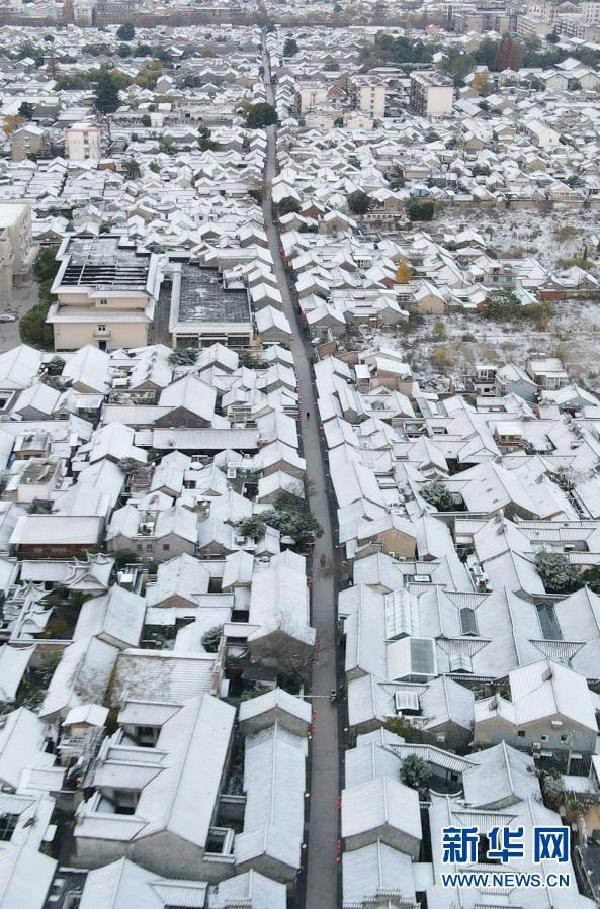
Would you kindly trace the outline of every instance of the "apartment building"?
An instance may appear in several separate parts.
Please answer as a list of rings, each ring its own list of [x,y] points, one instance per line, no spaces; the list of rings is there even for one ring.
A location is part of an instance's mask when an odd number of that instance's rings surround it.
[[[161,277],[157,255],[139,251],[134,243],[118,237],[108,235],[92,239],[68,238],[64,241],[56,257],[62,262],[51,291],[59,298],[50,308],[46,321],[54,327],[55,350],[77,350],[90,343],[102,350],[144,346],[148,343],[148,335],[160,289]]]
[[[385,114],[385,85],[377,81],[370,79],[356,79],[353,88],[353,93],[356,107],[374,118],[383,118]]]
[[[30,273],[33,261],[35,257],[35,250],[32,246],[31,225],[31,209],[27,203],[0,203],[0,292],[5,303],[10,301],[14,282],[25,279]]]
[[[65,130],[65,144],[66,156],[71,160],[99,160],[102,156],[102,143],[104,130],[100,124],[83,121],[74,124]]]
[[[452,113],[453,95],[453,84],[451,79],[436,70],[427,70],[427,71],[411,73],[411,83],[410,102],[412,110],[421,116],[432,117],[448,116]]]

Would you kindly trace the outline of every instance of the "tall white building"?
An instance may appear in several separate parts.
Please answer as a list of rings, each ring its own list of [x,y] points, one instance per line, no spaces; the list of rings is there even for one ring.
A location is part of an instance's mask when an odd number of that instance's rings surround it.
[[[600,0],[584,0],[580,7],[583,14],[584,21],[588,24],[596,24],[600,23]]]
[[[375,118],[383,119],[385,111],[385,84],[369,79],[356,81],[354,88],[355,102],[357,108]]]
[[[452,113],[454,90],[452,80],[437,70],[420,71],[411,73],[411,93],[410,98],[412,111],[422,116],[431,117],[447,116]]]
[[[0,291],[3,301],[7,302],[11,299],[13,285],[15,278],[24,278],[30,273],[36,250],[32,247],[31,226],[31,213],[30,206],[25,203],[16,202],[0,204]]]
[[[82,121],[74,124],[65,131],[65,142],[67,157],[71,160],[99,160],[102,156],[102,136],[103,132],[102,127],[95,123]]]

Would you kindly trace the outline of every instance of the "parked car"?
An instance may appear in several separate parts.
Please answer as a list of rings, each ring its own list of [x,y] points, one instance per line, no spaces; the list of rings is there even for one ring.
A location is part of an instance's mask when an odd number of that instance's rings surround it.
[[[9,313],[0,313],[0,323],[10,323],[15,322],[17,318],[16,315]]]

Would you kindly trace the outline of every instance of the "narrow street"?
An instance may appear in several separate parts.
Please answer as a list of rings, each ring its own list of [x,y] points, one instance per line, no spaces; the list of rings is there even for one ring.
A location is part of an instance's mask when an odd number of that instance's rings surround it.
[[[290,349],[293,356],[300,398],[301,432],[307,467],[307,492],[310,509],[321,525],[324,534],[316,542],[313,558],[312,623],[316,628],[317,642],[312,678],[314,733],[312,744],[311,788],[306,895],[306,909],[334,909],[338,904],[338,867],[336,863],[336,846],[339,836],[339,815],[337,803],[339,792],[338,723],[337,707],[330,704],[328,694],[337,687],[336,668],[336,624],[334,566],[335,552],[324,459],[319,434],[320,421],[312,377],[312,348],[301,324],[288,287],[277,228],[272,217],[271,183],[277,171],[276,150],[277,135],[275,125],[267,128],[268,143],[263,204],[265,227],[284,310],[292,331]],[[267,101],[275,105],[268,58],[263,39],[263,62]],[[323,555],[329,568],[324,572],[319,565]]]

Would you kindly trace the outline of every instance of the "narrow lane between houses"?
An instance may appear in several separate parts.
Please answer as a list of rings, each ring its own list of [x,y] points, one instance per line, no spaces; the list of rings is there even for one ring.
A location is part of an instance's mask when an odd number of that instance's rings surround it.
[[[336,847],[339,836],[338,798],[339,794],[338,716],[337,705],[331,705],[328,696],[331,690],[337,688],[336,659],[336,608],[334,570],[336,558],[328,493],[328,483],[320,433],[320,422],[312,370],[312,347],[300,321],[298,311],[289,289],[281,250],[279,233],[272,215],[271,183],[277,172],[277,129],[270,125],[267,129],[267,152],[263,206],[265,227],[284,310],[292,332],[290,348],[294,361],[300,399],[300,422],[304,453],[307,464],[307,494],[309,507],[321,526],[324,534],[316,542],[313,557],[312,622],[317,634],[317,648],[313,667],[311,694],[324,696],[313,698],[314,731],[312,747],[311,791],[306,892],[306,906],[310,909],[334,909],[338,904],[338,875]],[[263,62],[267,101],[274,106],[274,94],[268,58],[263,37]],[[325,557],[326,569],[321,568],[321,556]]]

